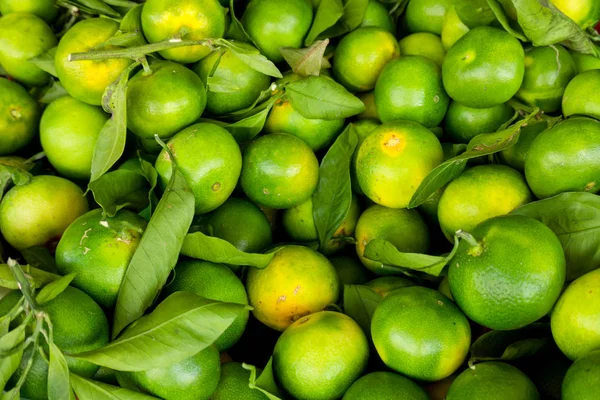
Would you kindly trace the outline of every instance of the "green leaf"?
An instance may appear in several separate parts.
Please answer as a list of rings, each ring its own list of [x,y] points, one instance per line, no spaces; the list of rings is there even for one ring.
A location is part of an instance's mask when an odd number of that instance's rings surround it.
[[[532,42],[534,46],[545,46],[560,43],[578,52],[600,56],[600,53],[593,43],[583,30],[572,20],[564,14],[548,0],[511,0],[517,12],[518,22],[525,34]]]
[[[344,14],[344,8],[342,0],[321,0],[315,14],[314,20],[309,32],[308,33],[304,42],[305,46],[310,46],[319,35],[336,24]]]
[[[63,97],[68,96],[68,93],[59,80],[51,78],[50,84],[45,87],[39,94],[37,98],[39,102],[44,104],[48,104],[58,99]]]
[[[54,47],[35,57],[28,59],[28,61],[44,71],[52,75],[52,76],[57,77],[57,74],[55,66],[55,56],[57,48],[58,47]]]
[[[115,311],[113,330],[113,337],[129,324],[139,318],[152,303],[166,282],[171,271],[177,262],[184,238],[191,225],[194,214],[195,203],[194,196],[185,179],[179,170],[172,155],[172,172],[170,180],[160,201],[146,228],[138,246],[127,268],[118,296]],[[168,148],[164,147],[169,153]]]
[[[252,39],[245,30],[242,24],[235,14],[234,4],[236,0],[229,0],[229,13],[231,20],[228,30],[225,37],[234,39],[245,42],[253,43]]]
[[[117,162],[124,152],[127,134],[127,121],[126,98],[127,84],[130,72],[140,64],[136,62],[130,65],[121,75],[117,81],[107,87],[103,96],[103,107],[108,112],[112,112],[112,116],[105,124],[99,134],[94,150],[91,169],[91,182],[96,180],[105,173]]]
[[[48,272],[53,273],[57,273],[57,270],[54,256],[47,247],[41,246],[35,246],[24,249],[21,253],[29,266]]]
[[[513,211],[513,214],[517,214],[532,217],[542,222],[555,232],[561,243],[564,251],[567,264],[567,280],[571,280],[597,268],[600,267],[600,196],[591,193],[581,192],[567,192],[542,200],[527,204]]]
[[[119,30],[103,44],[108,45],[128,47],[140,46],[147,44],[142,30],[141,17],[143,6],[143,4],[139,4],[130,9],[121,21]]]
[[[66,290],[66,289],[76,276],[76,273],[71,273],[45,285],[39,292],[36,297],[36,302],[41,305],[46,303],[50,301]]]
[[[25,331],[27,327],[27,323],[23,323],[11,331],[0,337],[0,359],[4,357],[5,354],[9,354],[25,341]]]
[[[466,167],[468,160],[464,159],[457,159],[453,158],[445,162],[444,162],[432,170],[421,183],[419,187],[410,200],[408,207],[410,209],[418,207],[425,202],[438,190],[443,187],[452,180],[460,175]]]
[[[221,263],[233,265],[240,265],[249,266],[257,268],[265,268],[276,253],[261,254],[257,253],[246,253],[237,249],[235,246],[225,240],[215,237],[208,236],[201,232],[195,232],[187,235],[181,248],[181,254],[189,257],[208,261],[216,263]]]
[[[282,74],[273,63],[269,60],[256,49],[250,49],[246,47],[240,47],[231,42],[224,39],[217,39],[216,43],[225,47],[235,55],[238,59],[251,68],[265,75],[272,76],[278,78],[282,78]]]
[[[60,276],[49,272],[26,265],[21,267],[29,281],[34,287],[41,287],[51,282],[60,278]],[[0,286],[10,289],[17,289],[19,288],[12,272],[7,264],[0,264]]]
[[[490,24],[496,20],[495,15],[489,6],[486,0],[454,0],[454,8],[459,18],[465,25],[471,29],[480,26],[485,26]]]
[[[139,319],[125,330],[118,339],[99,349],[75,355],[73,357],[120,371],[141,371],[173,364],[192,356],[215,342],[221,335],[248,306],[241,304],[217,302],[203,298],[191,292],[175,292],[157,306],[153,312]]]
[[[1,394],[10,378],[15,372],[20,364],[24,350],[20,347],[18,350],[7,356],[0,356],[0,392]],[[0,319],[0,340],[8,334],[11,318],[5,316]],[[13,348],[24,341],[24,330],[23,332],[23,336],[13,337]],[[9,347],[10,343],[6,343],[6,347]]]
[[[487,0],[488,5],[494,14],[496,18],[505,30],[514,36],[518,39],[524,42],[528,40],[526,36],[522,32],[520,29],[518,31],[511,23],[511,21],[508,17],[502,5],[496,0]]]
[[[110,7],[104,1],[100,0],[59,0],[57,5],[69,5],[77,7],[81,11],[89,14],[98,15],[104,15],[110,17],[120,18],[120,14]]]
[[[207,84],[208,88],[211,92],[222,93],[233,93],[239,91],[240,89],[239,87],[230,81],[222,77],[216,76],[209,76],[207,79]]]
[[[351,31],[359,27],[363,20],[365,15],[369,0],[343,0],[344,8],[344,12],[342,16],[335,25],[328,29],[319,36],[319,38],[329,38],[342,35]]]
[[[48,400],[70,400],[72,395],[69,376],[69,369],[65,358],[60,349],[53,343],[49,343],[49,352],[48,383]]]
[[[20,396],[18,388],[15,387],[7,392],[0,393],[0,400],[19,400]]]
[[[344,285],[343,298],[343,303],[344,313],[346,314],[356,321],[369,338],[371,335],[371,320],[377,306],[383,298],[383,297],[368,287],[361,285]]]
[[[290,83],[284,87],[287,95],[288,95],[294,109],[306,118],[313,119],[325,119],[330,120],[335,119],[346,118],[361,113],[365,108],[363,102],[349,92],[341,85],[329,78],[320,76],[312,76]]]
[[[245,143],[251,140],[263,130],[270,111],[275,103],[274,98],[273,101],[269,101],[261,110],[238,121],[229,123],[213,120],[208,121],[221,126],[227,130],[235,139],[239,143]]]
[[[89,184],[89,188],[92,192],[95,200],[102,208],[105,214],[112,217],[122,208],[131,208],[137,212],[148,206],[149,202],[147,191],[147,181],[145,177],[137,172],[125,169],[119,169],[105,174]]]
[[[321,162],[317,187],[312,196],[313,210],[313,217],[321,247],[324,248],[327,242],[331,239],[346,217],[349,211],[352,199],[350,164],[353,154],[358,142],[358,136],[353,125],[349,124],[342,134],[340,135],[329,149]]]
[[[315,42],[312,46],[302,49],[298,49],[290,47],[284,47],[279,50],[286,61],[291,67],[293,72],[301,76],[305,77],[313,75],[318,77],[325,61],[329,66],[329,62],[324,57],[325,51],[329,43],[329,39]]]
[[[271,357],[258,379],[256,378],[257,370],[255,366],[243,363],[242,367],[250,372],[249,385],[250,389],[261,391],[269,400],[281,400],[283,397],[274,377],[272,362],[273,358]]]
[[[70,374],[71,382],[73,388],[79,400],[154,400],[158,398],[152,396],[128,389],[99,382],[84,378],[74,374]]]

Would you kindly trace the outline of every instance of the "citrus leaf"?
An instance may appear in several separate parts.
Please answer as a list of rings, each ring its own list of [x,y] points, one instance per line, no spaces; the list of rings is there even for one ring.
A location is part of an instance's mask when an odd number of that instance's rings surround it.
[[[222,77],[214,76],[209,76],[207,79],[207,84],[208,88],[211,92],[222,93],[233,93],[239,91],[240,89],[239,87],[230,81]]]
[[[128,11],[121,21],[119,29],[115,34],[104,43],[106,45],[120,46],[127,47],[139,46],[147,44],[142,30],[141,17],[143,6],[143,4],[134,5],[136,5]]]
[[[181,254],[189,257],[216,263],[221,263],[233,265],[243,265],[258,268],[265,268],[269,263],[275,254],[274,252],[269,254],[247,253],[239,250],[233,245],[225,240],[215,237],[208,236],[201,232],[195,232],[187,235],[184,240],[181,250]]]
[[[454,8],[459,18],[468,28],[472,29],[479,26],[485,26],[490,24],[496,20],[495,15],[486,0],[454,0]]]
[[[21,267],[25,275],[31,284],[36,287],[41,287],[51,282],[60,278],[60,276],[49,272],[26,265]],[[19,289],[17,282],[10,268],[7,264],[0,264],[0,286],[10,289]]]
[[[243,363],[242,367],[250,372],[249,382],[249,386],[251,389],[261,391],[269,400],[280,400],[283,398],[281,391],[278,387],[274,377],[272,362],[273,358],[271,357],[264,369],[258,378],[256,377],[257,373],[257,370],[255,366]]]
[[[359,27],[363,20],[365,15],[369,0],[343,0],[344,11],[342,16],[336,24],[319,35],[319,38],[329,38],[342,35],[351,31]]]
[[[120,371],[141,371],[173,364],[192,356],[214,343],[242,312],[250,307],[241,304],[217,302],[203,298],[191,292],[175,292],[158,305],[153,312],[140,318],[125,330],[118,339],[99,349],[75,355],[73,357]]]
[[[12,353],[18,346],[24,342],[25,338],[25,331],[27,327],[27,323],[22,323],[22,324],[0,337],[0,359],[6,355]]]
[[[57,78],[57,74],[55,66],[55,56],[57,48],[58,47],[54,47],[35,57],[28,59],[27,61],[33,64],[39,68]]]
[[[377,306],[383,298],[383,297],[368,287],[361,285],[344,285],[343,298],[343,303],[344,313],[357,322],[367,336],[371,337],[371,320]]]
[[[103,15],[111,17],[120,18],[120,14],[113,9],[104,2],[100,0],[58,0],[57,4],[62,6],[69,5],[77,7],[81,11],[90,14],[99,15]]]
[[[7,356],[0,356],[0,392],[1,394],[10,378],[15,372],[19,366],[23,355],[23,349],[19,348],[18,350]],[[4,317],[0,319],[0,340],[6,336],[9,332],[9,328],[11,319],[11,318]],[[23,330],[11,339],[13,348],[17,346],[24,341],[24,330]],[[11,347],[11,343],[6,342],[5,347]]]
[[[158,181],[158,173],[152,164],[144,159],[141,155],[141,153],[138,153],[138,157],[140,162],[140,166],[142,174],[146,179],[150,186],[148,193],[148,198],[149,210],[150,216],[156,205],[158,201],[156,196],[155,191]]]
[[[305,46],[310,46],[319,35],[336,24],[344,14],[344,6],[341,0],[321,0],[315,14],[313,22],[304,42]]]
[[[290,47],[285,47],[279,49],[286,62],[291,66],[293,72],[301,76],[305,77],[313,75],[318,76],[323,66],[325,51],[329,43],[329,39],[315,42],[312,46],[302,49],[298,49]]]
[[[231,123],[215,120],[204,120],[207,122],[213,123],[223,127],[231,134],[238,143],[242,144],[250,141],[263,130],[270,111],[275,103],[275,99],[268,102],[255,113],[237,121]]]
[[[37,99],[40,103],[44,104],[48,104],[58,99],[63,97],[68,96],[68,93],[60,81],[57,79],[50,78],[50,84],[45,87],[38,95]]]
[[[235,14],[234,4],[236,0],[229,0],[229,14],[231,17],[231,21],[226,35],[224,36],[226,37],[234,39],[241,41],[255,44],[252,39],[249,35],[245,30],[242,24]]]
[[[365,107],[362,101],[350,93],[341,85],[329,78],[320,76],[312,76],[290,83],[285,86],[285,91],[291,101],[293,108],[306,118],[313,119],[325,119],[330,120],[335,119],[346,118],[360,113],[364,111]]]
[[[20,398],[19,389],[15,387],[7,392],[0,393],[0,400],[19,400]]]
[[[76,276],[76,273],[71,273],[45,285],[39,292],[36,297],[36,302],[41,305],[46,303],[57,297],[59,295],[66,289]]]
[[[104,213],[112,218],[120,209],[127,208],[131,208],[136,211],[140,211],[148,205],[147,184],[147,179],[137,172],[125,169],[119,169],[114,171],[108,172],[89,184],[89,188],[92,192],[96,203],[101,206]]]
[[[57,346],[53,343],[49,343],[49,363],[47,380],[48,378],[48,400],[68,400],[72,398],[72,393],[69,376],[69,369],[65,357]]]
[[[73,388],[79,400],[156,400],[157,398],[152,396],[128,389],[99,382],[84,378],[74,374],[70,374],[71,382]]]
[[[282,74],[273,63],[269,60],[256,49],[249,49],[245,47],[236,46],[235,44],[224,39],[217,39],[216,42],[225,47],[235,55],[238,59],[251,68],[265,75],[272,76],[278,78],[282,78]]]
[[[528,40],[526,36],[522,32],[520,29],[518,30],[513,27],[502,5],[496,0],[487,0],[488,5],[492,11],[494,13],[495,17],[506,31],[511,34],[518,39],[524,42]]]
[[[321,162],[317,187],[312,196],[313,210],[313,217],[321,248],[331,239],[346,217],[350,209],[352,198],[350,171],[350,164],[353,154],[358,142],[358,137],[353,125],[349,124],[342,134],[340,135],[329,149]]]
[[[466,167],[468,160],[464,159],[455,159],[453,158],[441,164],[433,169],[429,173],[421,183],[417,190],[413,195],[408,206],[409,209],[416,208],[425,202],[438,190],[443,187],[452,180],[461,174]]]
[[[28,266],[43,270],[44,271],[52,273],[57,273],[57,270],[54,256],[47,247],[41,246],[33,246],[20,251],[21,253],[28,265]]]
[[[184,238],[191,225],[194,214],[195,204],[194,196],[185,179],[177,167],[175,160],[171,154],[172,166],[172,172],[170,180],[158,205],[150,220],[137,248],[127,268],[117,299],[113,328],[113,338],[117,335],[121,330],[141,316],[152,303],[164,285],[171,271],[177,262]],[[165,150],[170,154],[168,147],[163,145]]]

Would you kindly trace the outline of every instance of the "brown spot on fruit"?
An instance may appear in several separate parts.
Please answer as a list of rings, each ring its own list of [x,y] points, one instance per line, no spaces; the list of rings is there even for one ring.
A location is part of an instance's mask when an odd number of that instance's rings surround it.
[[[215,192],[219,191],[221,187],[221,183],[219,182],[217,182],[213,184],[211,188],[213,192]]]

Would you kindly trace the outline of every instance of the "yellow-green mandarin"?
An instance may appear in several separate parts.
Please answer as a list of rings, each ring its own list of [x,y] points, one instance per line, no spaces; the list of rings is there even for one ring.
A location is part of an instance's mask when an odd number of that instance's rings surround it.
[[[576,51],[572,51],[571,54],[577,68],[577,72],[580,74],[589,70],[596,69],[600,69],[600,58],[590,54],[584,54]]]
[[[448,11],[452,5],[452,0],[410,0],[406,8],[405,15],[408,28],[411,33],[422,32],[428,32],[439,35],[441,34],[444,19]]]
[[[446,114],[444,122],[444,132],[454,143],[463,143],[468,144],[471,139],[480,134],[496,132],[499,127],[510,119],[515,113],[512,107],[506,103],[486,108],[476,108],[470,107],[456,101],[452,101]]]
[[[45,22],[50,23],[54,21],[59,11],[56,0],[0,0],[0,14],[5,15],[13,13],[27,13],[32,14],[44,20]]]
[[[0,77],[0,131],[2,134],[0,137],[0,155],[9,155],[19,150],[29,144],[32,140],[37,132],[41,112],[38,104],[22,86],[17,83]]]
[[[550,2],[556,6],[559,10],[577,23],[583,29],[590,27],[600,20],[600,3],[594,0],[581,0],[577,1],[567,0],[550,0]]]
[[[521,129],[518,142],[514,145],[504,150],[499,153],[501,158],[505,164],[523,173],[525,168],[525,161],[530,148],[536,137],[548,127],[547,121],[543,120],[539,121],[533,121]]]
[[[372,280],[366,283],[365,285],[383,297],[385,297],[394,291],[401,288],[415,285],[415,283],[409,279],[397,276],[384,276]]]
[[[562,400],[593,400],[600,397],[600,349],[589,353],[575,361],[568,370],[564,378],[562,385]]]
[[[377,121],[379,120],[375,103],[375,99],[373,90],[368,92],[363,92],[356,95],[362,101],[365,106],[365,110],[355,117],[359,120],[369,120],[369,119]]]
[[[418,286],[410,286],[396,290],[385,297],[376,308],[371,323],[371,332],[374,345],[382,361],[390,368],[411,378],[426,381],[437,381],[450,375],[457,370],[466,358],[471,342],[471,333],[468,320],[456,305],[436,290]]]
[[[359,27],[364,27],[371,26],[378,27],[386,30],[391,33],[395,33],[395,26],[394,21],[387,8],[378,0],[369,0],[366,9],[363,19]]]
[[[356,170],[358,182],[364,194],[377,204],[392,208],[405,208],[418,187],[429,172],[443,161],[443,153],[441,144],[433,133],[416,122],[408,121],[396,121],[383,124],[372,132],[359,147],[356,162]]]
[[[260,390],[249,388],[250,371],[243,368],[242,364],[234,361],[221,364],[221,376],[216,390],[211,397],[212,400],[269,400]],[[262,370],[257,367],[257,376],[260,376]]]
[[[416,55],[425,57],[433,61],[441,68],[446,52],[446,51],[439,36],[428,32],[420,32],[418,33],[411,34],[399,40],[400,53],[403,55]]]
[[[457,41],[469,31],[469,28],[461,21],[456,12],[454,6],[451,6],[448,10],[443,22],[441,34],[441,38],[443,45],[446,50],[450,49]]]
[[[390,372],[379,371],[370,373],[355,381],[344,395],[343,400],[361,400],[365,399],[380,400],[392,399],[397,398],[415,400],[429,400],[427,393],[417,384],[404,376]]]
[[[600,93],[597,91],[600,90],[600,70],[594,69],[582,73],[578,75],[570,81],[565,90],[562,100],[562,110],[565,117],[580,115],[589,116],[599,120],[600,116]]]

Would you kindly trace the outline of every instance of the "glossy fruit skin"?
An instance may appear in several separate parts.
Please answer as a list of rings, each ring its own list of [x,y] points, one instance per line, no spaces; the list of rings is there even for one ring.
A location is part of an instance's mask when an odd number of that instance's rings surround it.
[[[382,400],[397,398],[416,400],[429,400],[427,393],[417,384],[404,376],[390,372],[379,371],[370,373],[362,377],[353,383],[344,395],[343,400],[359,400],[363,399]]]
[[[355,30],[344,36],[336,47],[333,65],[333,71],[337,81],[346,87],[349,91],[360,92],[372,90],[375,86],[378,77],[387,63],[400,56],[398,42],[394,36],[387,30],[375,27],[364,27]]]
[[[406,36],[399,41],[400,51],[401,55],[414,55],[426,57],[437,64],[441,68],[445,57],[446,51],[439,36],[428,32],[419,32]]]
[[[142,29],[145,37],[151,43],[172,39],[184,29],[188,31],[180,37],[184,40],[198,40],[223,37],[225,30],[225,12],[218,0],[147,0],[144,5],[141,16]],[[160,55],[169,60],[184,64],[196,62],[209,54],[211,50],[205,46],[188,46],[161,51]]]
[[[369,287],[369,288],[383,297],[385,297],[396,290],[405,287],[413,286],[416,284],[414,282],[407,278],[396,276],[384,276],[372,280],[366,283],[365,286]]]
[[[539,400],[540,396],[533,382],[521,371],[509,364],[501,362],[493,362],[485,362],[476,364],[473,369],[468,368],[457,377],[451,386],[446,399],[449,400],[477,400],[481,399],[498,400],[510,399],[513,400]]]
[[[54,168],[62,175],[70,179],[79,180],[89,180],[91,173],[91,168],[95,145],[100,132],[109,117],[100,107],[92,106],[69,96],[65,96],[50,103],[43,113],[40,124],[40,138],[43,150]],[[70,156],[65,157],[66,153]]]
[[[307,144],[294,136],[283,133],[272,133],[261,137],[251,143],[246,149],[243,156],[243,165],[241,177],[241,185],[246,195],[253,201],[260,205],[278,209],[290,208],[301,203],[311,196],[315,189],[318,181],[318,172],[319,166],[316,156]]]
[[[568,84],[577,73],[575,62],[569,52],[562,46],[558,44],[552,46],[534,47],[528,48],[525,52],[525,70],[524,79],[521,86],[516,96],[531,106],[538,107],[543,111],[549,113],[554,112],[561,109],[561,102],[563,94]]]
[[[53,22],[56,18],[59,9],[56,3],[56,0],[0,0],[0,14],[7,15],[13,13],[27,13],[32,14],[42,19],[47,23]]]
[[[43,20],[32,14],[22,13],[11,13],[0,18],[0,63],[9,76],[27,85],[34,86],[43,86],[48,82],[49,74],[27,60],[43,54],[57,44],[57,40],[53,31]]]
[[[0,140],[0,155],[7,155],[12,154],[29,144],[37,133],[41,112],[38,104],[20,84],[0,77],[0,132],[2,132],[2,136]]]
[[[122,374],[129,379],[143,391],[165,400],[208,400],[216,389],[220,378],[220,357],[217,348],[211,345],[195,355],[176,363],[166,366],[138,372],[123,372]]]
[[[289,47],[298,48],[303,47],[303,41],[311,26],[313,18],[313,10],[311,4],[308,0],[289,0],[282,4],[279,0],[251,0],[248,5],[241,21],[246,31],[264,55],[273,62],[283,62],[283,57],[279,51],[279,47]]]
[[[40,175],[32,178],[29,183],[14,187],[7,192],[0,204],[0,229],[4,238],[10,245],[19,250],[34,246],[52,245],[53,242],[58,240],[69,225],[78,217],[88,211],[88,204],[82,190],[72,182],[60,177],[45,175]]]
[[[456,302],[469,318],[475,322],[491,329],[500,329],[507,330],[520,328],[538,320],[549,312],[560,295],[565,280],[566,270],[564,254],[560,242],[554,233],[544,224],[534,219],[518,215],[509,215],[490,219],[477,226],[471,233],[481,247],[473,247],[466,240],[462,240],[457,253],[451,262],[449,270],[449,283],[451,292]]]
[[[420,32],[428,32],[439,35],[441,34],[443,22],[446,14],[452,5],[452,0],[410,0],[405,11],[407,25],[409,30],[411,33]]]
[[[214,210],[225,202],[234,190],[240,175],[242,163],[241,152],[238,145],[232,136],[223,128],[211,123],[199,123],[190,126],[177,134],[167,143],[175,158],[179,170],[186,179],[195,197],[195,214],[203,214]],[[171,160],[167,152],[163,150],[158,156],[155,166],[159,175],[161,186],[166,187],[172,175]]]
[[[519,41],[507,32],[497,28],[482,26],[469,31],[449,49],[442,68],[442,75],[445,90],[451,98],[470,107],[479,108],[486,108],[504,103],[514,96],[521,86],[525,72],[524,57],[524,51]]]
[[[541,199],[549,197],[567,191],[585,191],[596,194],[600,189],[600,122],[587,118],[572,118],[557,124],[553,127],[542,132],[532,143],[525,162],[525,173],[528,184],[535,195]]]
[[[600,289],[600,270],[596,269],[574,280],[565,290],[554,307],[551,317],[551,327],[554,340],[563,353],[571,360],[576,360],[584,356],[593,350],[600,348],[600,301],[597,294]]]
[[[600,350],[595,350],[578,359],[569,369],[566,374],[562,386],[562,400],[592,400],[600,397]]]
[[[443,152],[440,142],[432,132],[415,122],[409,121],[395,121],[383,124],[366,137],[358,149],[356,160],[356,170],[358,182],[365,195],[377,204],[392,208],[405,208],[420,184],[429,172],[443,161]]]
[[[600,60],[599,58],[589,54],[584,54],[576,51],[572,51],[571,54],[577,68],[577,73],[580,74],[589,70],[600,69]]]
[[[483,133],[491,133],[496,132],[499,127],[510,119],[514,114],[514,110],[506,103],[501,104],[487,108],[476,108],[470,107],[458,102],[451,102],[445,117],[444,124],[444,133],[456,143],[467,143],[476,136]]]
[[[465,359],[469,350],[471,338],[469,322],[456,305],[436,290],[418,286],[408,286],[392,292],[381,301],[375,310],[371,323],[371,332],[374,345],[383,362],[390,368],[411,378],[427,381],[438,381],[454,373]],[[420,343],[419,347],[413,344]]]
[[[580,74],[571,80],[567,86],[562,99],[562,110],[565,117],[577,115],[589,116],[598,119],[600,118],[600,98],[596,90],[600,87],[600,70],[594,69]]]
[[[119,24],[111,19],[103,18],[91,18],[75,24],[60,40],[55,57],[55,64],[58,77],[70,96],[89,104],[98,106],[102,105],[102,97],[106,87],[119,78],[122,72],[131,64],[132,60],[122,59],[113,59],[97,61],[88,60],[82,61],[69,61],[69,54],[74,53],[91,51],[114,35],[119,28]],[[105,49],[116,48],[112,46],[104,46]]]
[[[231,361],[221,364],[221,375],[219,383],[216,390],[211,397],[212,400],[238,400],[242,399],[247,400],[269,400],[261,391],[255,389],[251,389],[248,384],[250,377],[250,371],[243,368],[241,363]],[[263,370],[257,368],[257,375],[258,377]]]
[[[212,76],[226,80],[239,89],[229,93],[213,91],[208,86],[206,109],[210,114],[218,116],[243,109],[252,105],[259,96],[261,92],[267,89],[270,84],[270,77],[259,72],[253,69],[243,62],[231,51],[225,50],[219,60],[219,52],[213,52],[192,67],[202,80],[206,86],[208,77],[218,59],[219,63],[217,68]],[[247,49],[248,51],[257,50],[252,46],[242,42],[235,41],[235,45]]]
[[[532,195],[523,176],[517,171],[507,166],[501,165],[480,165],[466,170],[458,177],[449,183],[441,196],[438,207],[438,217],[441,228],[446,238],[453,242],[455,232],[459,230],[470,232],[483,221],[501,215],[506,215],[518,207],[532,201]]]
[[[446,50],[450,49],[457,41],[469,31],[469,29],[459,18],[453,5],[448,9],[445,17],[443,22],[441,34],[441,38],[443,45]]]
[[[521,129],[518,142],[514,145],[504,150],[499,153],[501,158],[505,164],[523,173],[525,169],[525,160],[533,142],[541,132],[547,129],[548,125],[547,121],[534,121]]]
[[[186,260],[178,263],[174,270],[174,279],[164,288],[165,296],[178,291],[189,291],[207,299],[247,305],[248,299],[244,285],[236,275],[225,265],[196,260]],[[216,341],[215,345],[219,351],[227,350],[238,341],[244,332],[249,318],[249,310],[244,310]]]
[[[359,27],[375,26],[383,29],[388,31],[393,34],[396,30],[395,25],[393,19],[389,13],[388,9],[378,0],[369,0],[366,9],[363,19]]]
[[[304,317],[293,324],[282,334],[276,344],[273,355],[273,366],[276,377],[286,391],[296,398],[313,399],[329,399],[340,398],[347,389],[360,375],[366,366],[369,355],[369,347],[367,339],[359,325],[346,315],[337,312],[323,311]]]
[[[345,124],[345,119],[335,119],[331,120],[306,118],[293,108],[289,101],[285,101],[274,105],[266,121],[264,128],[264,132],[269,133],[277,133],[284,132],[303,140],[314,152],[325,148],[332,144],[344,128]]]
[[[357,97],[363,102],[366,110],[355,116],[358,120],[357,122],[365,120],[372,120],[378,122],[380,117],[378,116],[375,104],[374,91],[370,91],[368,92],[364,92],[357,94]]]
[[[444,89],[439,68],[434,62],[427,58],[420,56],[403,56],[388,63],[380,74],[375,87],[375,102],[380,121],[385,122],[400,120],[408,120],[417,122],[426,127],[436,127],[443,119],[449,104],[449,98]]]
[[[83,215],[74,221],[67,229],[63,235],[56,249],[56,265],[59,272],[63,275],[73,273],[77,274],[72,284],[86,293],[105,309],[111,309],[116,302],[125,272],[138,245],[147,223],[143,218],[128,210],[121,210],[113,217],[103,217],[101,209],[95,209]]]
[[[364,211],[358,220],[355,232],[356,244],[356,250],[360,259],[367,268],[379,275],[387,275],[386,270],[382,263],[369,260],[363,257],[364,251],[370,240],[378,238],[389,241],[402,252],[422,253],[426,253],[429,248],[429,236],[427,227],[424,221],[420,215],[416,210],[398,209],[387,208],[379,205],[373,205]]]
[[[562,12],[577,23],[583,30],[594,25],[600,18],[600,4],[593,0],[585,0],[574,2],[567,0],[552,0],[550,1]]]
[[[148,74],[142,70],[129,80],[127,92],[127,122],[128,128],[139,137],[153,139],[155,134],[162,138],[167,138],[171,137],[181,130],[199,120],[206,106],[206,90],[200,78],[191,70],[177,63],[168,61],[158,61],[151,65],[152,73]]]
[[[253,313],[256,318],[264,324],[274,329],[281,331],[285,330],[288,326],[306,315],[322,310],[328,305],[336,302],[340,290],[337,272],[331,263],[321,254],[306,247],[294,245],[286,245],[281,247],[265,269],[259,269],[253,268],[248,271],[246,286],[250,305],[254,308]]]
[[[364,194],[359,184],[357,176],[356,163],[359,148],[362,143],[375,129],[382,124],[376,119],[360,119],[353,123],[355,131],[357,135],[358,140],[357,145],[353,154],[350,167],[351,179],[352,188],[353,192],[360,195]]]

